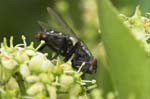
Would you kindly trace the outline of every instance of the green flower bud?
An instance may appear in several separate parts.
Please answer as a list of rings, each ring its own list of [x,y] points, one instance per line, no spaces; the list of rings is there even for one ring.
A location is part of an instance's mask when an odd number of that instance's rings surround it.
[[[29,75],[31,76],[27,76],[25,79],[28,83],[32,83],[37,82],[41,79],[37,76],[35,75]]]
[[[32,50],[25,50],[25,52],[28,56],[32,56],[36,55],[36,52]]]
[[[48,60],[44,60],[42,63],[41,68],[41,72],[50,72],[54,65]]]
[[[56,87],[47,85],[47,88],[50,99],[57,99],[57,95],[56,91],[57,91]]]
[[[74,87],[73,85],[69,92],[70,99],[77,99],[77,98],[80,94],[82,92],[82,88],[79,84],[75,84]]]
[[[107,99],[115,99],[115,97],[114,93],[110,92],[107,94]]]
[[[42,83],[37,83],[33,84],[27,91],[27,94],[29,95],[33,95],[32,96],[37,94],[43,91],[44,89],[44,87]]]
[[[13,72],[10,70],[9,70],[1,65],[0,66],[0,86],[2,83],[2,85],[6,83],[7,83],[7,82],[11,77]]]
[[[10,79],[7,83],[7,88],[15,91],[19,90],[19,87],[17,83],[15,78],[10,78]]]
[[[17,63],[17,62],[10,57],[8,56],[4,56],[2,57],[1,58],[1,62],[4,67],[10,70],[15,69],[18,64]]]
[[[74,80],[72,76],[64,75],[62,74],[60,78],[61,90],[65,91],[69,90],[72,86],[74,82]]]
[[[72,66],[69,64],[65,63],[60,65],[62,68],[64,72],[67,71],[73,71]]]
[[[93,89],[91,92],[91,95],[92,99],[103,99],[103,94],[102,90],[97,89]]]
[[[39,76],[41,82],[46,84],[50,84],[51,82],[49,75],[45,73],[41,73]]]
[[[44,60],[45,62],[45,57],[42,55],[38,55],[40,54],[37,55],[32,57],[30,61],[29,62],[29,68],[32,72],[36,73],[40,73],[41,71],[41,67]]]
[[[39,93],[35,96],[31,99],[49,99],[46,97],[46,93],[45,92],[41,92]]]
[[[6,89],[7,90],[3,91],[1,95],[2,99],[15,99],[15,95],[16,95],[14,90],[10,90]]]
[[[60,65],[56,65],[55,67],[54,65],[53,72],[55,75],[60,75],[62,72],[62,67]]]
[[[29,69],[27,65],[28,64],[22,64],[20,67],[20,71],[21,75],[25,78],[29,76],[31,74]]]
[[[80,81],[81,79],[81,77],[83,73],[81,72],[75,72],[73,76],[76,81]]]
[[[26,54],[22,48],[18,48],[20,49],[15,53],[15,57],[14,57],[17,62],[19,63],[23,63],[25,61],[29,60],[29,58],[27,54]],[[20,50],[20,51],[19,52],[19,50]]]

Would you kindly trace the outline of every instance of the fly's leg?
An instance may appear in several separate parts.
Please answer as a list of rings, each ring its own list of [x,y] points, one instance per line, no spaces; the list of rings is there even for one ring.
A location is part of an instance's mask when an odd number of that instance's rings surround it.
[[[46,46],[46,44],[43,44],[38,50],[38,51],[42,51]]]
[[[60,55],[61,51],[62,50],[57,50],[55,55],[51,58],[51,60],[55,59]]]
[[[59,50],[57,50],[55,55],[51,58],[51,60],[57,58],[57,57],[59,54]],[[38,51],[42,51],[46,46],[46,44],[43,44],[38,50]],[[52,47],[51,49],[53,49]]]
[[[72,61],[73,68],[77,69],[78,71],[83,73],[81,76],[82,79],[85,79],[85,75],[88,71],[90,67],[87,62],[86,62],[75,60]],[[79,66],[81,67],[78,67]]]
[[[74,68],[78,70],[78,71],[83,73],[81,76],[82,79],[85,79],[85,74],[89,72],[90,64],[87,62],[85,62],[77,60],[72,60],[73,69]],[[79,66],[81,67],[78,67]]]
[[[72,60],[73,67],[76,69],[80,69],[80,71],[84,72],[82,73],[87,73],[89,71],[90,65],[88,62],[85,62],[77,60]],[[79,66],[81,67],[76,67]]]
[[[65,62],[68,61],[75,52],[80,46],[80,42],[77,42],[66,54],[64,60]]]

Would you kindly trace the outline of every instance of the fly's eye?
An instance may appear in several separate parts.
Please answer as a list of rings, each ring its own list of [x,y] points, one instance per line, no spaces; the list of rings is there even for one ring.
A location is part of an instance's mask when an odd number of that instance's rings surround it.
[[[96,72],[97,68],[97,59],[94,58],[92,62],[92,67],[94,72]]]
[[[42,40],[42,32],[37,32],[35,38],[39,40]]]
[[[97,60],[94,58],[92,62],[93,67],[94,66],[97,66]]]
[[[47,36],[46,37],[46,33],[40,32],[39,31],[36,35],[36,39],[39,40],[45,40]]]

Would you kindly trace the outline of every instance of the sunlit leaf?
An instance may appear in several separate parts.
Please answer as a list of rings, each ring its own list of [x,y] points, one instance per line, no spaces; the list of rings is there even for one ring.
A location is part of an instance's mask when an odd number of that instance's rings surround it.
[[[116,10],[111,4],[108,0],[97,0],[98,2],[98,10],[102,33],[102,37],[106,51],[107,55],[107,58],[110,70],[111,75],[120,99],[129,99],[129,98],[130,97],[134,97],[130,99],[149,99],[150,97],[149,93],[150,87],[149,82],[150,84],[150,76],[149,78],[150,72],[150,58],[146,52],[145,53],[144,49],[131,33],[128,28],[125,27],[125,26],[119,17],[119,16]]]

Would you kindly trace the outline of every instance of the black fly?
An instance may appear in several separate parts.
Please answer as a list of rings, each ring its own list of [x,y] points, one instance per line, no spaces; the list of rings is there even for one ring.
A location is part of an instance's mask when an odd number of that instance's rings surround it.
[[[54,30],[43,27],[42,31],[41,31],[36,34],[36,38],[39,40],[44,40],[46,42],[45,45],[40,48],[41,51],[45,46],[47,46],[52,49],[52,50],[56,52],[56,55],[53,57],[55,58],[59,55],[60,55],[64,56],[64,60],[65,62],[69,60],[72,56],[73,54],[73,57],[71,61],[72,63],[73,68],[78,69],[80,68],[77,66],[83,66],[81,70],[84,73],[95,73],[97,68],[97,61],[93,56],[90,51],[84,43],[80,40],[78,38],[72,30],[68,25],[52,8],[48,8],[48,13],[57,20],[59,24],[61,24],[64,29],[67,29],[67,32],[72,33],[72,35],[70,35],[66,33],[59,32]],[[40,22],[40,24],[45,24],[41,22]]]

